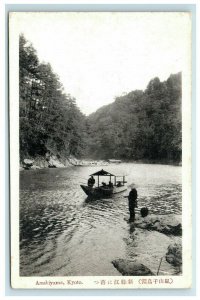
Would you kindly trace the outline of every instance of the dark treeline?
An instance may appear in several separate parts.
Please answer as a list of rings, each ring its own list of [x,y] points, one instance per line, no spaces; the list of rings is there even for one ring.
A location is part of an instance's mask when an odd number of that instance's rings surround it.
[[[182,142],[181,123],[181,73],[169,77],[166,82],[160,82],[159,78],[155,78],[150,81],[145,91],[137,90],[116,98],[115,102],[101,108],[89,116],[88,120],[89,128],[89,156],[100,158],[116,158],[136,160],[142,160],[164,162],[181,162],[181,156]]]
[[[83,157],[101,159],[116,158],[132,160],[144,160],[164,162],[181,162],[181,73],[169,77],[167,81],[162,82],[157,78],[150,81],[145,91],[137,90],[116,98],[115,102],[101,108],[86,118],[79,110],[73,97],[65,93],[58,77],[53,71],[49,64],[39,63],[36,51],[30,43],[21,34],[19,44],[19,79],[20,113],[20,158],[43,156],[48,152],[62,158],[72,155],[79,157]]]
[[[70,155],[81,156],[85,147],[85,117],[79,110],[76,105],[75,99],[69,95],[63,92],[63,88],[58,77],[52,70],[50,64],[39,63],[36,51],[30,43],[21,34],[19,44],[19,87],[20,123],[20,158],[31,157],[35,157],[39,155],[43,156],[48,152],[59,157],[66,157]]]

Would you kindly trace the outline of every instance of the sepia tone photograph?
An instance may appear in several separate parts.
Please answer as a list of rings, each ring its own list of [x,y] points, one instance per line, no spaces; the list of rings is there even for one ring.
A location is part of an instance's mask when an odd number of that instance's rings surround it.
[[[64,12],[60,13],[40,12],[13,13],[9,15],[10,101],[11,173],[11,200],[12,286],[18,288],[172,288],[191,286],[191,155],[190,151],[191,69],[191,14],[186,12]]]

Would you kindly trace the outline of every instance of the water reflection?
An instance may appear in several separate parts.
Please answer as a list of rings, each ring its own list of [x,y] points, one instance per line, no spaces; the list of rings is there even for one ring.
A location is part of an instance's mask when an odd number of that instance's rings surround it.
[[[117,257],[129,255],[124,241],[129,235],[129,226],[124,220],[128,215],[127,199],[122,196],[128,192],[114,196],[112,199],[102,199],[88,202],[80,186],[80,181],[87,180],[87,175],[97,171],[92,167],[77,168],[73,167],[65,169],[57,169],[22,171],[20,175],[20,275],[26,276],[105,275],[119,275],[110,262]],[[118,166],[110,166],[105,169],[116,174],[129,173],[128,180],[129,184],[136,183],[139,197],[138,202],[139,207],[148,206],[150,213],[163,214],[174,213],[181,214],[181,168],[177,167],[126,164]],[[148,169],[153,176],[147,177]]]

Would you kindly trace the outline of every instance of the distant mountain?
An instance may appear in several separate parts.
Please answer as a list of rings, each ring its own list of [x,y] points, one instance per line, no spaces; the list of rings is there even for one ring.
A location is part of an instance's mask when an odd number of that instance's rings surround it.
[[[165,82],[160,82],[159,78],[155,78],[150,81],[145,91],[140,90],[136,90],[122,96],[116,98],[114,102],[108,105],[102,107],[87,117],[87,130],[88,134],[87,141],[87,153],[88,157],[105,159],[110,158],[115,158],[137,160],[146,160],[164,162],[180,162],[182,150],[182,134],[181,109],[182,87],[181,73],[171,75]]]
[[[20,136],[20,159],[29,158],[44,157],[51,154],[64,160],[70,156],[105,159],[112,158],[117,159],[138,160],[154,162],[174,163],[181,162],[182,145],[181,134],[181,73],[171,75],[165,82],[160,82],[159,78],[155,78],[150,81],[145,91],[137,90],[116,98],[114,102],[99,109],[88,117],[84,116],[77,107],[75,98],[64,92],[60,80],[49,64],[40,63],[35,50],[22,34],[19,41],[19,114]]]

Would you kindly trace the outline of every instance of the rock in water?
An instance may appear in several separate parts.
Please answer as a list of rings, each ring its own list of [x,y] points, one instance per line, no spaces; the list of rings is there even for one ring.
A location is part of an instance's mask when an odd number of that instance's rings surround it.
[[[40,167],[36,165],[32,165],[31,168],[32,169],[37,170],[35,169],[40,169]]]
[[[28,159],[24,159],[23,162],[23,168],[29,170],[32,166],[34,162],[33,160]]]
[[[24,161],[24,165],[25,164],[30,166],[34,164],[32,163],[35,161],[28,159],[24,159],[23,163]]]
[[[179,216],[171,214],[172,215],[149,215],[145,217],[141,218],[141,217],[135,219],[135,226],[142,229],[153,230],[157,231],[164,234],[169,235],[181,236],[182,234],[181,216]]]
[[[142,207],[144,208],[141,208],[140,212],[142,217],[146,217],[148,215],[149,211],[147,207]]]
[[[150,276],[154,275],[151,270],[142,264],[138,262],[124,259],[117,259],[113,261],[112,262],[112,263],[117,270],[124,276]]]
[[[174,243],[176,244],[172,244],[168,246],[168,253],[167,251],[165,258],[166,256],[166,261],[171,264],[175,266],[181,267],[180,266],[182,265],[182,245],[180,244]]]

